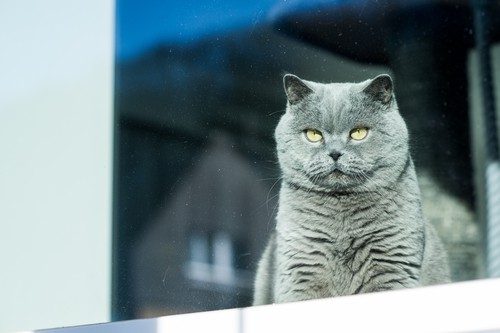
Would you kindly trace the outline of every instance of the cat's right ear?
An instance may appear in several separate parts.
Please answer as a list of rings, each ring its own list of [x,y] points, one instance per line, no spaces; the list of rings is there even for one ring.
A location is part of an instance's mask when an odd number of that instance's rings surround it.
[[[384,105],[388,105],[391,101],[393,97],[393,82],[390,76],[386,74],[383,74],[378,76],[371,80],[369,84],[364,88],[363,92],[370,96],[375,100],[383,104]]]
[[[307,86],[307,84],[298,77],[294,75],[290,74],[286,74],[283,79],[284,88],[290,105],[293,105],[298,103],[314,91],[311,88]]]

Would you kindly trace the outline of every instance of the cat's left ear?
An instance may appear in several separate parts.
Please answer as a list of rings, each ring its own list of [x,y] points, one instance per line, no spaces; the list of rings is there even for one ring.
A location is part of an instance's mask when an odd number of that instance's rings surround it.
[[[368,86],[363,89],[363,92],[370,96],[375,100],[387,106],[391,101],[393,97],[393,82],[390,76],[386,74],[382,74],[372,79]]]
[[[284,87],[288,100],[291,105],[297,104],[314,91],[303,81],[298,77],[294,75],[290,74],[286,74],[283,79]]]

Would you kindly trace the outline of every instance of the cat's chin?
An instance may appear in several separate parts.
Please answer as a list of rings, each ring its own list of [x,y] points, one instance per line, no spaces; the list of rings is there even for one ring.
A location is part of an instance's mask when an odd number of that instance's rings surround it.
[[[347,191],[351,189],[357,185],[359,185],[355,183],[355,178],[343,171],[337,168],[335,168],[323,177],[315,178],[315,185],[321,188],[325,191]]]

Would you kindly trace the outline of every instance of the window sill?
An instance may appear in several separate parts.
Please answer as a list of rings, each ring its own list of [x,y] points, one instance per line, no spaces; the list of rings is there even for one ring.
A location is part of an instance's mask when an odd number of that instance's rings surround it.
[[[221,333],[228,332],[234,333],[241,332],[249,333],[272,332],[399,332],[500,332],[499,298],[500,294],[500,279],[488,279],[446,285],[335,298],[315,300],[302,302],[188,314],[94,325],[46,330],[42,333],[140,332],[145,333],[216,331]]]

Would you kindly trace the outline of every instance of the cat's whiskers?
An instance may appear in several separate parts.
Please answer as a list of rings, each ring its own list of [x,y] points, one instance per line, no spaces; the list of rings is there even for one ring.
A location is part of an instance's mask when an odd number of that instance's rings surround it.
[[[377,184],[378,182],[377,180],[371,177],[364,171],[361,170],[355,175],[360,177],[361,188],[363,188],[366,190],[361,192],[366,194],[369,195],[371,200],[374,201],[378,198],[373,196],[375,195],[379,198],[383,196],[383,194],[381,193]],[[373,188],[370,188],[367,183],[371,183]]]
[[[270,215],[269,214],[268,225],[272,224],[272,220],[276,217],[277,213],[276,213],[278,209],[279,205],[279,200],[276,200],[276,201]]]
[[[276,180],[270,188],[266,197],[266,201],[265,204],[268,211],[269,209],[269,204],[270,200],[274,199],[275,197],[279,196],[279,191],[271,197],[270,196],[271,192],[273,191],[275,187],[283,178],[283,176],[279,176],[281,177],[276,178]],[[273,209],[273,213],[276,208],[276,204],[275,207]],[[274,178],[270,178],[268,179],[272,179]],[[259,207],[260,208],[263,206]]]
[[[269,180],[274,179],[276,179],[271,187],[269,188],[265,203],[257,207],[254,211],[255,212],[261,209],[265,204],[266,208],[266,210],[268,213],[270,209],[269,204],[272,200],[279,196],[279,191],[277,191],[274,195],[270,196],[272,191],[275,187],[283,178],[283,176],[281,176],[277,178],[269,178]],[[279,203],[279,200],[275,200],[273,207],[270,214],[269,213],[268,225],[274,224],[271,221],[275,218]]]
[[[310,182],[311,182],[306,188],[306,194],[310,194],[313,190],[317,181],[318,181],[319,177],[319,175],[315,174],[317,175],[312,175],[312,178],[310,178]]]

